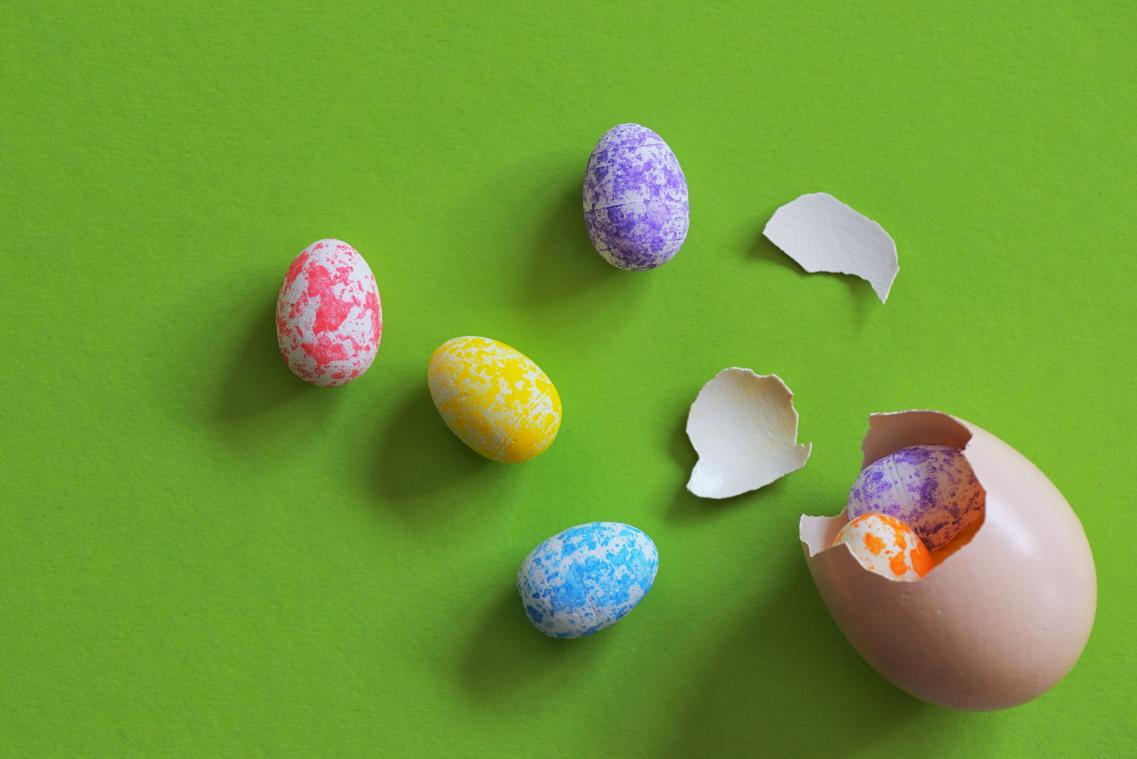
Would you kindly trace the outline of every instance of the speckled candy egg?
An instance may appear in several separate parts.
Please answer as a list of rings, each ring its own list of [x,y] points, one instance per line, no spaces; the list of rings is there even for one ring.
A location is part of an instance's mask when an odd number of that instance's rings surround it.
[[[593,245],[608,262],[620,268],[635,271],[654,269],[670,260],[683,245],[689,226],[688,190],[685,177],[673,152],[657,133],[639,124],[620,124],[603,135],[590,155],[584,180],[583,201],[586,226]]]
[[[342,385],[360,376],[370,367],[378,350],[382,329],[381,304],[375,278],[367,263],[351,245],[337,239],[322,239],[305,248],[292,262],[280,290],[276,313],[277,335],[281,355],[293,373],[305,381],[320,386]]]
[[[847,505],[847,513],[851,519],[871,512],[894,516],[912,528],[930,550],[934,551],[948,544],[958,533],[980,520],[983,513],[984,494],[967,461],[958,449],[940,445],[921,445],[900,449],[871,464],[860,473],[850,492]]]
[[[525,559],[518,573],[517,586],[529,619],[538,630],[551,637],[564,638],[585,637],[616,623],[635,607],[650,590],[658,570],[658,553],[652,540],[639,529],[625,524],[612,522],[594,522],[569,528],[541,543]]]
[[[429,364],[428,383],[434,404],[448,427],[473,450],[494,461],[509,463],[527,461],[547,449],[555,439],[562,420],[561,401],[553,383],[540,367],[519,351],[499,341],[483,337],[465,336],[449,340],[435,351]]]
[[[897,580],[914,581],[924,576],[931,569],[932,559],[929,550],[911,528],[893,517],[883,514],[865,514],[846,524],[838,533],[832,545],[845,543],[859,563],[868,570]]]

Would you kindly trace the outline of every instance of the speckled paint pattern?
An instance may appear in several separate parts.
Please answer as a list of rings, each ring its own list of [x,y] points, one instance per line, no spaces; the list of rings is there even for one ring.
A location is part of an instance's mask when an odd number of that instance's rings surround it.
[[[834,545],[845,543],[859,563],[868,570],[899,581],[916,581],[928,573],[933,563],[929,550],[912,529],[894,517],[875,513],[860,516],[843,526],[835,537]]]
[[[445,423],[463,442],[483,456],[498,462],[515,463],[529,460],[547,449],[555,439],[562,420],[561,400],[553,383],[539,366],[515,348],[493,339],[473,336],[450,339],[433,352],[428,371],[428,383],[433,401]]]
[[[530,622],[544,634],[559,638],[576,638],[588,636],[616,623],[631,611],[650,590],[658,571],[658,552],[652,540],[639,529],[626,524],[611,522],[593,522],[572,527],[542,542],[524,560],[517,577],[517,587]]]
[[[866,467],[859,475],[850,492],[846,509],[850,519],[869,513],[882,513],[897,518],[912,528],[930,550],[935,551],[948,543],[962,530],[978,521],[983,514],[984,494],[961,450],[947,446],[923,445],[898,450]]]
[[[276,314],[278,344],[283,360],[299,378],[316,385],[333,386],[345,384],[366,372],[376,356],[382,333],[382,309],[375,277],[364,258],[348,243],[334,239],[322,239],[305,248],[291,263],[279,293]]]
[[[689,205],[686,179],[673,152],[657,133],[639,124],[620,124],[601,136],[590,157],[586,169],[583,192],[584,217],[589,236],[598,252],[612,265],[628,270],[639,271],[653,269],[669,261],[683,246],[689,227]]]

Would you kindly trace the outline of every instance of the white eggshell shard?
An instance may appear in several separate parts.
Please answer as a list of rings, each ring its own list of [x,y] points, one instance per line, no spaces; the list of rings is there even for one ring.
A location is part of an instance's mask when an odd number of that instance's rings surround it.
[[[804,466],[811,452],[811,444],[797,444],[798,415],[792,404],[793,393],[776,374],[760,375],[747,368],[729,368],[721,371],[703,386],[690,409],[686,429],[689,438],[699,457],[687,485],[688,490],[698,497],[720,499],[727,498],[760,488]]]
[[[1090,634],[1096,609],[1096,576],[1090,548],[1079,520],[1056,487],[1025,457],[991,434],[970,423],[940,412],[913,411],[873,415],[863,445],[865,466],[897,450],[916,445],[943,445],[961,448],[985,492],[985,516],[981,525],[969,541],[917,582],[898,582],[863,569],[844,544],[831,546],[847,515],[830,518],[801,516],[800,537],[812,577],[831,615],[855,649],[885,678],[920,699],[952,708],[983,710],[1005,708],[1031,700],[1058,683],[1075,664]]]
[[[650,538],[636,527],[614,522],[594,522],[569,528],[543,541],[525,559],[517,574],[517,587],[530,622],[545,635],[560,638],[576,638],[588,636],[618,622],[640,602],[651,588],[658,569],[658,551]]]
[[[857,276],[869,282],[882,303],[886,301],[899,269],[896,246],[890,235],[877,223],[826,193],[814,193],[801,196],[777,209],[762,232],[771,242],[792,258],[808,273],[829,272]]]

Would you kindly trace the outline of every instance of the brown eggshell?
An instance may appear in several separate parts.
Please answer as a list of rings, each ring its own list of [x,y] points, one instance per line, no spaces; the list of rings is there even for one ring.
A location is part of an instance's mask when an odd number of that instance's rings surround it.
[[[897,582],[863,569],[844,544],[829,548],[847,517],[801,517],[800,537],[812,577],[830,613],[855,649],[885,678],[916,697],[942,706],[974,710],[1002,709],[1031,700],[1055,685],[1075,664],[1088,639],[1096,610],[1096,575],[1091,552],[1082,525],[1061,493],[1029,460],[993,435],[970,423],[939,412],[911,411],[873,415],[863,446],[865,466],[901,448],[921,443],[960,446],[986,494],[985,519],[972,538],[918,582]]]

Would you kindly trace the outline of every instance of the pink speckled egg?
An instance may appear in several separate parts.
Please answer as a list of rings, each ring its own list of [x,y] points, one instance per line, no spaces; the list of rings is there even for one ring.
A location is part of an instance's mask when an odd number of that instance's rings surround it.
[[[376,280],[366,261],[351,245],[336,239],[322,239],[308,246],[295,258],[289,268],[279,293],[276,316],[278,343],[282,357],[294,374],[306,382],[322,386],[342,385],[362,375],[372,364],[379,346],[382,329],[382,311]]]

